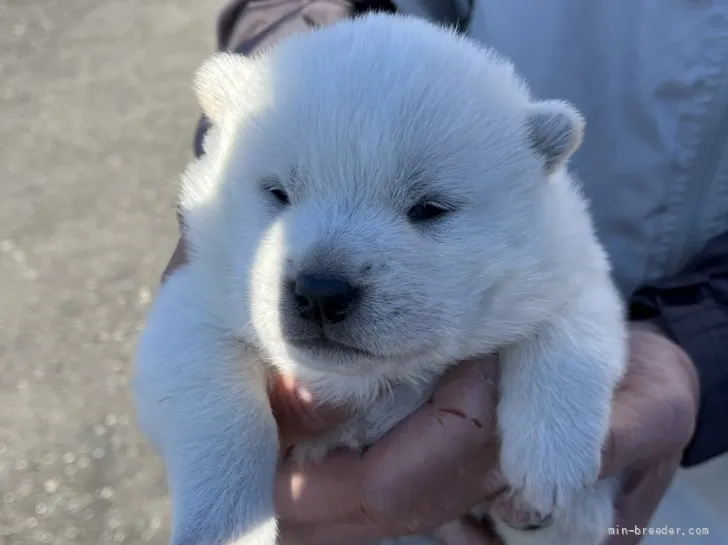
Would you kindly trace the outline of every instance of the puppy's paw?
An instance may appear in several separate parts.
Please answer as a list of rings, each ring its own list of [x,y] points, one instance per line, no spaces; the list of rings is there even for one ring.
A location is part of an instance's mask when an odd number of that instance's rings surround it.
[[[496,497],[492,503],[486,511],[480,512],[483,517],[495,517],[512,528],[520,530],[526,530],[544,527],[550,523],[552,519],[551,515],[543,515],[524,501],[519,494],[508,489]]]
[[[608,536],[614,520],[613,506],[618,484],[617,479],[601,480],[595,486],[583,489],[573,496],[571,504],[542,523],[534,526],[517,528],[512,525],[511,520],[501,517],[496,509],[490,513],[496,532],[507,545],[602,545]]]
[[[522,501],[545,516],[569,504],[574,494],[596,483],[600,472],[602,446],[608,431],[615,378],[619,375],[612,370],[617,359],[608,354],[595,357],[593,347],[572,344],[572,339],[585,339],[575,332],[544,332],[510,351],[504,364],[498,415],[501,439],[500,467],[506,482],[520,497]]]
[[[549,427],[548,416],[544,415],[539,422],[530,423],[522,422],[516,427],[504,427],[500,464],[504,478],[526,509],[535,509],[543,518],[571,503],[573,495],[595,483],[598,477],[601,461],[601,436],[596,429],[573,427],[565,428],[562,423]]]

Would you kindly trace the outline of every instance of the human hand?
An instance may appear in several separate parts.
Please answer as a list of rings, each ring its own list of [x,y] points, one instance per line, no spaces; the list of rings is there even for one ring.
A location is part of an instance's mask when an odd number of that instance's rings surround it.
[[[634,323],[630,328],[630,358],[627,376],[615,397],[610,436],[605,447],[602,476],[623,475],[625,479],[615,504],[615,525],[624,528],[646,528],[680,466],[682,455],[694,432],[698,413],[699,385],[697,373],[692,362],[685,352],[671,341],[653,323]],[[641,536],[630,534],[623,536],[612,536],[604,545],[634,545],[643,540]]]
[[[443,378],[430,402],[416,412],[362,454],[346,451],[333,452],[322,463],[300,468],[284,459],[278,473],[276,495],[278,513],[284,545],[293,545],[314,543],[318,545],[367,544],[375,540],[404,535],[436,533],[446,544],[480,545],[485,530],[470,521],[454,521],[476,504],[486,503],[502,494],[505,488],[496,471],[499,449],[495,418],[497,402],[498,366],[495,357],[464,363]],[[303,404],[306,424],[294,427],[297,417],[279,420],[282,443],[288,443],[287,436],[301,437],[301,428],[312,430],[313,436],[327,428],[320,420],[312,427],[309,416],[316,413],[307,394],[302,401],[294,383],[289,382],[286,391],[273,396],[274,414],[283,397],[289,399],[286,414],[293,415],[291,397]]]
[[[471,362],[460,367],[445,379],[432,401],[362,455],[349,452],[335,452],[321,464],[301,471],[288,463],[282,463],[277,479],[277,503],[286,545],[314,542],[321,545],[364,544],[380,538],[419,532],[434,532],[445,545],[500,545],[499,540],[480,522],[461,517],[475,504],[503,498],[504,487],[495,470],[499,449],[494,416],[497,403],[497,366],[491,358],[486,364]],[[615,504],[615,524],[625,527],[646,527],[679,467],[682,454],[694,431],[699,397],[697,374],[688,356],[650,324],[640,323],[630,325],[630,359],[626,376],[614,399],[611,431],[604,451],[602,476],[625,475],[625,482]],[[291,379],[281,377],[276,384],[272,398],[284,446],[301,437],[320,434],[340,421],[341,413],[315,408],[314,400]],[[519,526],[530,515],[518,512],[509,502],[498,501],[491,507],[504,519]],[[186,262],[185,244],[181,239],[164,277]],[[639,535],[612,536],[605,545],[634,545],[640,541]]]
[[[471,363],[449,376],[421,418],[418,412],[362,456],[338,452],[319,466],[303,471],[284,465],[279,472],[278,497],[281,525],[291,544],[316,542],[321,544],[360,543],[407,533],[434,532],[445,545],[500,545],[500,540],[481,522],[462,517],[475,503],[496,500],[491,508],[507,521],[519,526],[531,517],[503,499],[503,485],[495,478],[498,449],[493,418],[497,396],[493,389],[495,366],[491,360],[487,365]],[[615,504],[615,524],[625,528],[647,526],[679,466],[682,452],[693,434],[698,408],[698,379],[689,357],[650,324],[630,325],[630,359],[627,374],[615,396],[610,434],[604,450],[602,476],[623,475],[625,480]],[[605,545],[634,545],[640,541],[640,535],[610,537]],[[475,413],[481,424],[469,427],[466,423]],[[474,432],[479,439],[462,436]],[[440,421],[438,413],[449,415]]]

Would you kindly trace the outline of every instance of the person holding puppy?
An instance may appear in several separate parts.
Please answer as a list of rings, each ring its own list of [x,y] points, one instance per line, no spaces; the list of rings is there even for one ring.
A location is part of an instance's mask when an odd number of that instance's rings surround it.
[[[397,0],[397,7],[384,0],[235,0],[220,14],[217,47],[249,55],[290,35],[369,11],[401,11],[460,27],[462,31],[509,56],[540,97],[560,96],[574,103],[588,119],[588,136],[571,167],[582,180],[600,236],[612,259],[615,278],[631,310],[629,373],[614,399],[611,434],[604,450],[602,475],[626,475],[615,509],[620,527],[646,527],[679,467],[695,466],[728,450],[728,266],[728,14],[728,4],[637,2],[588,3],[560,0],[542,5],[524,0],[459,2],[446,0]],[[495,420],[498,374],[497,356],[484,355],[480,361],[465,362],[443,380],[431,402],[362,454],[342,452],[329,456],[322,464],[302,471],[284,459],[279,468],[277,498],[280,523],[286,543],[327,545],[362,544],[387,537],[432,532],[446,545],[498,545],[498,540],[486,522],[463,516],[476,504],[503,496],[497,469],[499,446]],[[280,377],[271,399],[284,443],[324,432],[339,421],[337,410],[321,407],[289,377]],[[503,501],[490,507],[516,526],[544,524]],[[166,272],[185,265],[185,243],[181,239]],[[641,535],[611,537],[607,545],[638,543]],[[197,131],[196,152],[207,124],[203,118]]]

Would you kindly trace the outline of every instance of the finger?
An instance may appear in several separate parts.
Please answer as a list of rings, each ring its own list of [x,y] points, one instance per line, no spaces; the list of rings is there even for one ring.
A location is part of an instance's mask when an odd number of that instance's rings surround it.
[[[293,376],[276,375],[270,397],[271,405],[278,424],[281,436],[281,442],[291,444],[299,440],[318,436],[329,431],[341,423],[349,416],[345,408],[317,404],[310,391],[298,384]]]
[[[379,539],[377,536],[373,536],[370,528],[366,527],[332,525],[300,525],[296,526],[280,526],[280,545],[340,545],[344,544],[349,545],[371,545],[373,541]]]
[[[394,527],[398,518],[414,529],[424,523],[433,528],[455,519],[467,512],[477,503],[487,501],[505,488],[503,482],[495,478],[499,451],[496,416],[498,399],[498,366],[495,358],[464,363],[443,378],[433,396],[432,403],[424,407],[366,453],[372,469],[366,483],[364,503],[371,516]]]
[[[441,527],[434,532],[434,537],[443,545],[503,545],[502,541],[489,525],[484,524],[469,517],[464,517]]]
[[[290,460],[284,461],[279,468],[276,478],[276,509],[282,524],[288,526],[343,525],[341,526],[362,524],[361,510],[363,486],[362,481],[366,473],[366,464],[359,453],[349,450],[332,452],[320,464],[311,464],[301,468]],[[365,520],[365,526],[370,522]]]
[[[633,472],[626,480],[615,503],[615,528],[644,528],[648,526],[664,495],[668,489],[680,465],[680,455],[674,455],[659,461],[650,463]],[[616,535],[607,540],[606,545],[636,545],[642,537],[633,533],[627,533],[623,535]]]
[[[697,410],[691,384],[696,379],[690,375],[689,368],[680,361],[681,353],[670,341],[654,333],[641,331],[630,337],[630,364],[624,383],[615,394],[609,435],[604,448],[601,476],[617,475],[634,465],[656,458],[661,458],[683,449],[693,433]]]
[[[486,478],[496,464],[498,456],[498,442],[495,430],[495,410],[497,402],[497,365],[491,360],[464,364],[445,378],[433,397],[433,401],[412,415],[362,455],[345,452],[334,453],[322,463],[308,468],[303,472],[288,464],[279,471],[277,486],[278,507],[281,518],[291,523],[315,523],[367,525],[383,527],[387,534],[414,534],[433,529],[457,518],[488,496],[502,491],[502,485]]]

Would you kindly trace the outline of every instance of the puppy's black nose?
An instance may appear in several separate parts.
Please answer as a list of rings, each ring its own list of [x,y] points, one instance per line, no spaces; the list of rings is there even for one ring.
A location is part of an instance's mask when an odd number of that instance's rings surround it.
[[[346,280],[338,277],[331,277],[308,274],[299,274],[293,285],[297,311],[302,317],[320,324],[327,323],[337,323],[343,321],[356,305],[359,295],[359,290]]]

